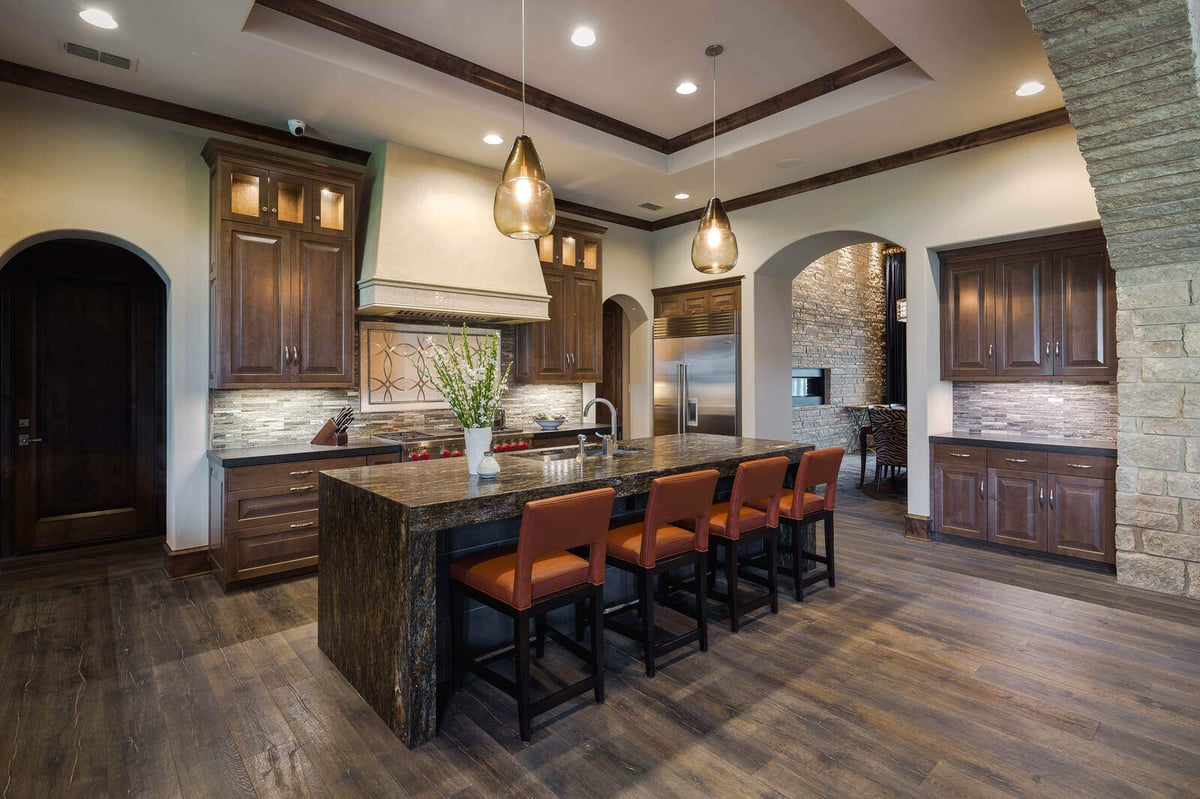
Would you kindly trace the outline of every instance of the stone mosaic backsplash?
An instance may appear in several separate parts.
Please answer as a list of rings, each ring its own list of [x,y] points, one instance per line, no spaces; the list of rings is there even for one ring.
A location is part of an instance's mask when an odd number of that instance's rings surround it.
[[[1115,443],[1117,428],[1117,386],[1113,384],[1085,383],[994,383],[955,382],[953,386],[953,426],[955,430],[989,433],[1012,433],[1036,436],[1099,439]]]

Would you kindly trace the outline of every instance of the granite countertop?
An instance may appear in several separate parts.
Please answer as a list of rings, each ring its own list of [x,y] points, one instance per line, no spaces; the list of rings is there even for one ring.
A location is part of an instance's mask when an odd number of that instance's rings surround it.
[[[931,435],[928,440],[935,444],[986,445],[1000,445],[1037,451],[1058,452],[1066,454],[1109,456],[1117,456],[1116,442],[1100,439],[1047,437],[993,432],[973,432],[960,430]]]
[[[254,465],[262,465],[294,461],[327,459],[399,452],[401,445],[397,442],[387,442],[371,438],[351,439],[347,446],[330,446],[305,443],[241,448],[211,449],[207,452],[210,463],[227,468]]]
[[[621,443],[645,449],[608,458],[590,457],[581,464],[572,459],[546,463],[514,453],[503,453],[496,456],[502,470],[496,478],[486,479],[468,475],[463,459],[439,460],[327,471],[322,473],[322,496],[328,481],[345,483],[404,506],[413,528],[438,529],[519,515],[526,501],[607,486],[615,488],[619,497],[648,492],[654,477],[705,468],[715,468],[724,476],[731,476],[741,460],[774,455],[787,455],[795,463],[812,444],[705,434],[688,434],[635,439]],[[481,503],[468,500],[487,499]]]

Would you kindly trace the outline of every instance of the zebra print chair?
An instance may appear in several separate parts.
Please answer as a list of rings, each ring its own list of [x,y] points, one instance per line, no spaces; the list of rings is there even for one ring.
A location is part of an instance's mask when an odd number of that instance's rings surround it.
[[[883,467],[891,468],[893,482],[898,468],[907,468],[907,410],[878,406],[873,406],[868,409],[868,414],[875,446],[876,459],[875,474],[875,490],[877,495]]]

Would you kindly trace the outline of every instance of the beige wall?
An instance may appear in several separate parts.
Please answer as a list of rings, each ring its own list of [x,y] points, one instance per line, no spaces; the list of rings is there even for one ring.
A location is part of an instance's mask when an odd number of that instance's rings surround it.
[[[852,244],[880,240],[893,242],[907,249],[909,432],[909,512],[926,516],[929,511],[928,435],[950,429],[952,416],[951,383],[940,381],[936,251],[947,247],[1093,224],[1098,218],[1093,192],[1071,128],[1064,126],[757,206],[730,214],[740,249],[740,261],[732,274],[748,275],[743,295],[743,428],[749,436],[790,439],[790,282],[804,266],[829,251]],[[655,287],[695,281],[701,277],[690,267],[691,224],[656,233],[653,283]]]
[[[166,533],[168,544],[177,549],[207,544],[207,472],[206,449],[208,332],[207,295],[208,219],[208,170],[199,154],[206,137],[196,131],[97,106],[0,83],[0,255],[0,266],[33,242],[67,235],[103,239],[137,252],[157,269],[167,282],[167,460]]]

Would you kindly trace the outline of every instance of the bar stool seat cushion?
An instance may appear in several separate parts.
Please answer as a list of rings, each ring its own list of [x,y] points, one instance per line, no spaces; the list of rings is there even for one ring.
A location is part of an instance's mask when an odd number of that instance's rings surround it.
[[[726,538],[740,539],[740,531],[751,531],[770,526],[767,510],[752,507],[748,504],[741,505],[739,511],[737,531],[731,535],[729,521],[730,503],[726,502],[713,503],[710,513],[709,522],[709,534]]]
[[[801,506],[798,513],[793,508],[795,497],[794,492],[789,491],[781,495],[779,505],[779,515],[798,520],[808,515],[820,512],[825,509],[825,496],[808,492],[804,492]],[[767,509],[767,499],[751,500],[752,506],[764,511]]]
[[[516,549],[506,549],[497,554],[497,550],[489,550],[455,560],[450,565],[450,573],[452,578],[515,608],[514,591],[517,557]],[[533,562],[531,587],[533,600],[588,582],[588,560],[564,551],[537,556]]]
[[[644,530],[644,522],[640,522],[614,528],[608,532],[606,556],[637,565],[646,565],[640,563]],[[657,527],[653,551],[660,560],[693,550],[695,536],[694,532],[671,524],[667,524]]]

